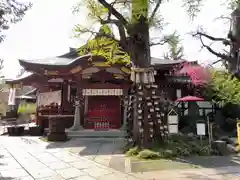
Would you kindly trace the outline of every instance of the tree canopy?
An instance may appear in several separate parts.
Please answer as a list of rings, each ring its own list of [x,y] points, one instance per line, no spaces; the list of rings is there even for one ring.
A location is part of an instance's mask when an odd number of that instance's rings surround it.
[[[125,0],[115,0],[111,1],[99,0],[87,0],[78,4],[74,8],[74,13],[79,13],[81,6],[86,6],[88,10],[88,14],[87,17],[92,20],[93,27],[84,27],[80,24],[76,25],[74,29],[75,37],[78,37],[84,33],[89,33],[97,37],[90,40],[79,50],[81,55],[85,52],[91,52],[92,54],[104,56],[108,61],[116,63],[129,62],[132,51],[132,47],[130,42],[134,37],[134,42],[131,44],[135,44],[139,43],[142,39],[141,35],[134,35],[133,31],[137,29],[135,25],[141,21],[141,18],[145,18],[143,22],[147,24],[145,32],[147,32],[151,29],[156,28],[159,32],[164,26],[164,22],[159,11],[161,4],[165,2],[161,0],[135,0],[131,1]],[[175,53],[175,57],[182,57],[182,47],[175,46],[179,41],[179,36],[174,32],[169,34],[163,34],[156,38],[151,38],[147,42],[149,46],[160,45],[167,43],[172,47],[171,52]],[[195,7],[195,11],[192,3],[192,1],[183,0],[183,4],[187,9],[192,17],[195,12],[197,7]],[[98,34],[100,33],[96,29],[96,24],[100,24],[101,29],[104,29],[105,33]],[[119,33],[112,33],[115,29]]]
[[[99,34],[96,30],[96,23],[105,28],[111,29],[111,33],[87,42],[90,44],[85,46],[89,51],[92,47],[92,44],[95,44],[91,53],[104,56],[111,62],[118,62],[124,59],[130,60],[132,49],[131,43],[129,43],[133,36],[133,31],[134,27],[136,31],[136,24],[144,19],[143,22],[147,24],[146,28],[151,29],[156,28],[160,33],[159,37],[155,38],[150,37],[148,42],[149,46],[169,44],[171,53],[166,56],[169,58],[173,58],[168,56],[172,53],[174,53],[175,58],[182,58],[183,47],[174,45],[180,39],[175,33],[163,34],[160,32],[164,27],[165,23],[160,11],[161,5],[169,1],[161,0],[134,0],[130,1],[126,0],[113,0],[109,1],[103,0],[85,0],[87,1],[82,1],[74,7],[74,12],[76,13],[80,11],[80,7],[83,6],[87,7],[88,11],[87,17],[93,21],[94,27],[84,27],[79,24],[73,29],[77,38],[84,33],[89,33],[93,35]],[[182,0],[183,6],[191,19],[194,19],[200,11],[205,0]],[[237,7],[240,2],[239,0],[226,0],[226,8],[232,8]],[[226,56],[221,53],[217,53],[204,44],[207,49],[219,57],[226,59]],[[136,43],[140,42],[142,37],[134,36]],[[117,54],[120,53],[125,58],[120,58],[120,56],[112,56],[112,54]],[[110,49],[112,53],[107,52],[106,49]],[[208,38],[203,32],[201,35]],[[80,49],[80,55],[83,51],[83,48]],[[98,44],[98,49],[95,45]],[[114,31],[119,33],[112,33]],[[117,58],[113,60],[114,57]]]
[[[11,23],[15,23],[21,20],[25,14],[25,13],[31,6],[31,4],[29,3],[25,3],[19,2],[16,0],[1,0],[0,3],[0,42],[2,42],[4,38],[3,31],[4,30],[8,29]]]
[[[180,36],[175,33],[171,34],[173,35],[168,35],[171,36],[167,39],[169,39],[167,43],[169,49],[167,53],[164,54],[164,58],[168,59],[177,60],[182,59],[184,55],[183,52],[184,48],[183,47],[180,43]]]
[[[208,94],[211,95],[212,100],[219,104],[225,105],[226,104],[240,104],[240,90],[239,92],[240,86],[240,82],[237,78],[233,76],[229,73],[225,71],[212,71],[212,79],[208,87]]]

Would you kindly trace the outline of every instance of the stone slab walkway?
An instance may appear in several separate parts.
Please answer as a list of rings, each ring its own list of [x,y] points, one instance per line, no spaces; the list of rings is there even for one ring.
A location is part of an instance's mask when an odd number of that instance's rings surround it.
[[[136,178],[132,175],[129,175],[115,170],[83,157],[79,156],[60,148],[50,149],[45,148],[49,143],[41,141],[37,138],[29,137],[14,137],[0,136],[0,179],[3,180],[17,179],[26,180],[36,179],[43,180],[60,180],[69,179],[94,180],[111,180],[115,179],[128,180],[137,180],[140,178]]]
[[[67,180],[122,180],[170,180],[174,179],[199,180],[203,179],[206,180],[240,180],[240,167],[226,167],[215,169],[198,169],[162,171],[141,173],[124,173],[111,168],[103,163],[98,162],[98,157],[97,160],[87,158],[75,153],[70,152],[69,148],[65,149],[59,145],[54,148],[49,148],[49,143],[41,141],[38,137],[16,137],[0,136],[0,180],[10,180],[14,179],[23,180]],[[107,157],[107,151],[105,155]]]

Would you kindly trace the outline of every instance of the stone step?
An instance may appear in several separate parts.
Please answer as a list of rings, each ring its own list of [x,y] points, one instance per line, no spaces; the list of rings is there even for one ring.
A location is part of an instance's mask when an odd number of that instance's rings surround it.
[[[79,131],[66,130],[67,135],[70,137],[76,137],[93,138],[125,138],[126,134],[126,132],[124,131],[116,130],[102,131],[86,130],[77,130]]]

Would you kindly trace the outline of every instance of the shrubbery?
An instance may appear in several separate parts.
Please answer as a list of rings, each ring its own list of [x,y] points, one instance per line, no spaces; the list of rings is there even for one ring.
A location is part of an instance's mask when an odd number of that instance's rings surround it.
[[[171,158],[187,156],[202,156],[215,155],[219,155],[218,151],[214,150],[210,150],[209,145],[207,140],[203,140],[202,145],[199,139],[192,137],[183,136],[177,135],[173,135],[175,136],[170,137],[167,143],[160,145],[156,145],[151,149],[141,149],[136,147],[132,148],[129,149],[126,153],[126,155],[130,156],[134,156],[141,159],[152,159],[167,158]]]
[[[34,103],[29,103],[25,104],[20,104],[18,108],[18,114],[35,114],[36,112],[36,104]]]

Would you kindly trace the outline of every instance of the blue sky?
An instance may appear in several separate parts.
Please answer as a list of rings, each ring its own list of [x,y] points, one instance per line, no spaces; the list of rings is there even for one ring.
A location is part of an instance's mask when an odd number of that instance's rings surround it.
[[[72,27],[78,23],[88,26],[90,22],[86,18],[86,13],[84,10],[77,16],[72,14],[72,6],[80,0],[33,0],[34,5],[32,9],[28,11],[26,15],[22,21],[16,24],[12,25],[10,29],[6,32],[7,37],[4,42],[0,45],[0,57],[4,57],[4,67],[3,72],[6,77],[11,78],[15,77],[19,71],[20,66],[17,59],[30,59],[50,57],[63,54],[69,50],[69,47],[76,47],[83,43],[87,38],[77,39],[73,38]],[[189,33],[190,32],[196,30],[198,26],[202,26],[208,33],[217,36],[224,37],[227,35],[229,28],[229,24],[221,20],[217,20],[216,18],[222,15],[227,15],[231,12],[221,5],[224,0],[206,0],[202,11],[194,21],[190,21],[186,13],[182,7],[182,3],[178,0],[172,0],[171,3],[166,3],[161,6],[161,11],[166,23],[168,23],[163,32],[159,31],[155,31],[151,36],[156,36],[170,33],[177,30],[181,37],[185,53],[185,59],[192,61],[197,59],[201,63],[205,64],[213,62],[217,58],[206,50],[201,50],[200,52],[201,46],[199,40],[193,39]],[[162,57],[163,53],[167,50],[165,46],[157,46],[151,49],[152,57]],[[221,44],[213,44],[212,46],[220,51],[224,48]]]

